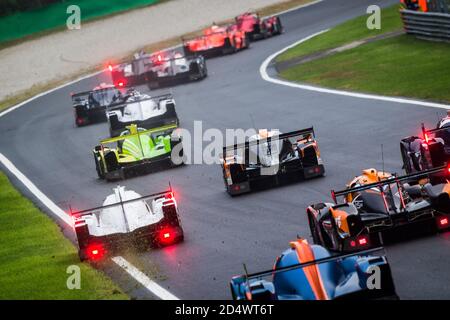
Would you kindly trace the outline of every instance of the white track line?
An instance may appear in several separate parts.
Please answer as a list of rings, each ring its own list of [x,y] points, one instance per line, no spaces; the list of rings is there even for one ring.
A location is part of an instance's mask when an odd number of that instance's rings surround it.
[[[122,268],[130,275],[145,287],[153,293],[163,300],[179,300],[179,298],[160,286],[149,278],[143,273],[131,264],[121,256],[118,256],[111,259]]]
[[[26,188],[38,198],[53,214],[62,220],[71,227],[73,225],[71,217],[54,203],[31,182],[22,172],[18,170],[16,166],[7,158],[0,152],[0,162],[18,179],[24,184]]]
[[[359,98],[385,101],[406,104],[418,105],[428,107],[450,109],[450,105],[443,104],[410,99],[392,97],[377,95],[352,92],[317,87],[309,85],[304,85],[283,80],[271,77],[267,74],[267,69],[272,60],[281,54],[293,47],[328,31],[328,29],[313,34],[298,41],[274,53],[264,60],[260,67],[260,74],[263,79],[269,82],[290,87],[323,93],[347,96]]]
[[[49,209],[52,213],[63,221],[69,226],[73,227],[72,217],[59,207],[42,192],[7,158],[0,152],[0,162],[19,180],[23,183],[25,187]],[[112,260],[146,288],[156,296],[163,300],[178,300],[178,298],[154,282],[130,263],[120,256],[112,258]]]
[[[323,1],[324,0],[317,0],[312,2],[304,4],[288,9],[287,9],[283,11],[272,14],[271,16],[276,15],[281,15],[297,10],[314,5]],[[267,15],[266,17],[268,17]]]
[[[5,110],[2,112],[0,112],[0,118],[5,115],[32,101],[38,98],[46,95],[50,93],[65,87],[80,81],[97,75],[103,72],[105,70],[101,70],[78,78],[69,82],[51,89],[44,92],[38,94],[14,106]]]

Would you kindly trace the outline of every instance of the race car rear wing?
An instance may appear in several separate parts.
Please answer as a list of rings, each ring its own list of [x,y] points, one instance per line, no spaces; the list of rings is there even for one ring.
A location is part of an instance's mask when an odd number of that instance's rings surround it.
[[[152,100],[157,101],[159,102],[164,100],[173,99],[173,95],[170,93],[160,95],[156,96],[152,96],[148,98],[144,98],[134,101],[125,101],[114,103],[108,106],[107,107],[107,111],[109,111],[117,109],[121,109],[125,107],[126,105],[136,103]]]
[[[331,195],[335,204],[338,204],[337,199],[339,197],[345,196],[352,193],[359,192],[370,189],[375,188],[380,188],[385,185],[389,185],[390,184],[395,183],[400,187],[400,182],[404,182],[413,180],[418,178],[422,178],[428,176],[448,170],[447,166],[442,166],[431,169],[402,176],[397,176],[395,175],[391,178],[377,182],[356,187],[339,191],[331,190]]]
[[[101,146],[102,145],[112,143],[125,140],[125,139],[141,135],[145,135],[167,131],[176,129],[179,127],[175,124],[170,124],[172,125],[168,125],[160,127],[147,130],[139,131],[137,133],[120,136],[104,139],[100,141]]]
[[[239,276],[247,280],[256,279],[260,279],[263,277],[271,276],[278,273],[295,270],[300,268],[304,268],[310,266],[326,263],[344,259],[355,256],[367,256],[367,255],[382,251],[384,252],[384,247],[377,247],[379,248],[374,248],[366,250],[345,254],[332,256],[330,257],[314,260],[309,262],[296,264],[289,266],[277,268],[251,274],[247,274]]]
[[[300,137],[304,139],[309,137],[311,139],[315,140],[315,136],[314,127],[308,128],[281,134],[276,136],[270,137],[263,139],[251,141],[246,141],[245,143],[235,144],[231,146],[227,146],[223,148],[223,152],[220,156],[222,159],[225,158],[230,151],[233,151],[233,155],[235,150],[242,149],[247,150],[251,146],[267,142],[274,140],[282,140],[296,137]]]
[[[222,31],[220,31],[212,32],[206,35],[204,34],[195,35],[187,37],[181,37],[181,40],[183,43],[201,38],[203,38],[208,37],[212,35],[225,33],[229,34],[230,32],[229,27],[230,29],[231,24],[226,24],[228,25],[219,25],[219,27],[226,28],[226,30]]]
[[[441,131],[445,131],[450,130],[450,127],[446,127],[430,129],[426,129],[424,123],[422,123],[421,126],[423,137],[424,140],[428,141],[428,135],[430,134],[434,134]]]
[[[168,199],[172,199],[173,197],[173,191],[171,186],[169,182],[169,189],[165,191],[160,192],[137,198],[124,201],[120,201],[109,205],[101,206],[80,211],[70,212],[70,215],[75,218],[80,218],[80,217],[93,214],[96,211],[103,210],[109,208],[120,206],[123,208],[123,205],[139,201],[144,201],[146,202],[150,200],[154,200],[160,198],[167,197]]]
[[[71,98],[73,103],[75,103],[76,100],[85,100],[87,99],[89,95],[92,91],[85,91],[83,92],[75,93],[71,93]]]

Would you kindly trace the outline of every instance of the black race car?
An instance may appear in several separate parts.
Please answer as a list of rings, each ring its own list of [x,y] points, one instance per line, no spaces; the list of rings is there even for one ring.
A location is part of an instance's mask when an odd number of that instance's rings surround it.
[[[422,122],[422,137],[414,136],[407,137],[401,140],[400,147],[404,169],[407,174],[442,166],[449,162],[450,158],[450,117],[446,117],[441,120],[435,129],[426,129]],[[443,177],[441,174],[440,178],[448,179],[446,173]],[[439,178],[439,176],[435,176],[435,178]]]
[[[122,92],[113,85],[110,85],[102,83],[91,91],[76,93],[71,95],[73,107],[74,109],[75,123],[77,127],[97,122],[106,121],[106,107],[112,104],[123,100],[124,97]]]
[[[429,183],[411,185],[407,183],[426,178],[441,171],[446,171],[448,167],[441,167],[409,175],[399,177],[394,175],[390,178],[377,182],[351,188],[341,191],[331,191],[334,203],[317,203],[310,206],[306,210],[310,228],[314,242],[331,250],[342,252],[349,252],[381,245],[385,239],[393,240],[402,234],[407,236],[428,231],[441,231],[450,229],[450,183],[438,184],[433,185]],[[338,196],[347,199],[348,194],[352,194],[351,201],[337,202]]]
[[[103,206],[73,213],[74,225],[79,247],[79,256],[81,261],[86,260],[93,262],[100,262],[111,253],[122,248],[128,249],[130,245],[137,248],[159,247],[174,244],[184,240],[184,234],[180,222],[177,204],[171,188],[166,191],[146,196],[142,196],[131,190],[127,190],[122,185],[113,189],[114,193],[108,196],[104,201]]]
[[[325,171],[312,126],[311,128],[296,131],[282,134],[276,130],[269,131],[261,129],[258,134],[251,136],[247,142],[230,146],[224,148],[220,159],[226,191],[232,196],[249,192],[253,189],[269,187],[305,179],[324,176]]]
[[[159,87],[174,85],[191,81],[201,80],[207,76],[207,69],[205,60],[203,56],[193,54],[185,55],[183,48],[179,48],[148,54],[143,52],[137,53],[131,63],[122,64],[114,67],[110,66],[113,83],[120,87],[142,85],[146,83],[151,90]]]

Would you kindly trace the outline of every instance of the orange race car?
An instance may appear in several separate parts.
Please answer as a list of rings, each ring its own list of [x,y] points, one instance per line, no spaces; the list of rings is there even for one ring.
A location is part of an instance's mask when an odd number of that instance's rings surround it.
[[[248,34],[242,31],[235,25],[231,25],[219,26],[214,24],[210,27],[203,30],[203,35],[198,36],[191,39],[182,39],[184,48],[187,55],[192,54],[200,54],[207,57],[223,54],[233,53],[249,47],[250,42]]]

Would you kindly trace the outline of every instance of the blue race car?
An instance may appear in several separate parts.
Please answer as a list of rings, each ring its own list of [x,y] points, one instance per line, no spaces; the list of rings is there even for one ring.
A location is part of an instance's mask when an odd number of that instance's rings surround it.
[[[233,300],[320,300],[343,299],[398,299],[392,277],[390,267],[385,256],[374,255],[380,248],[373,249],[350,254],[333,256],[323,247],[316,245],[310,245],[305,239],[300,239],[290,242],[290,249],[284,251],[282,255],[278,257],[272,270],[233,277],[230,284]],[[264,280],[263,277],[271,277],[271,280]]]

